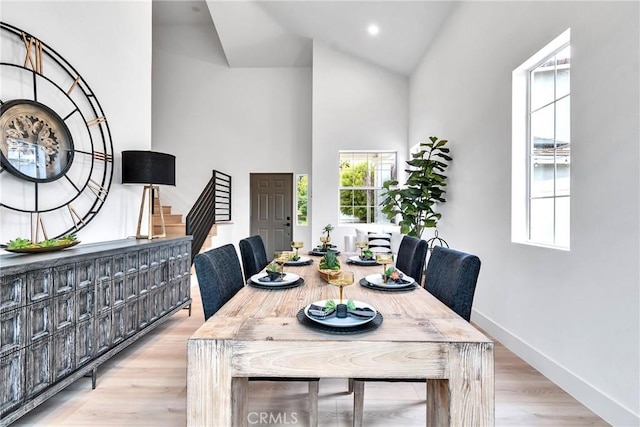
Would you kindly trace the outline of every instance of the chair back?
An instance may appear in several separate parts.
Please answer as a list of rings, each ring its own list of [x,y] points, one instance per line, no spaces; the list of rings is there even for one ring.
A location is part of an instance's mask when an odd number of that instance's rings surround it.
[[[412,236],[404,235],[399,247],[395,265],[401,271],[407,275],[415,279],[418,284],[422,285],[422,279],[425,263],[428,247],[427,241]]]
[[[261,236],[259,234],[240,240],[239,247],[241,253],[243,273],[244,272],[245,281],[255,274],[256,274],[266,267],[269,262],[267,258],[265,246]]]
[[[231,244],[228,244],[199,254],[193,259],[203,305],[205,321],[212,316],[244,286],[241,267],[235,247]]]
[[[479,274],[481,263],[477,256],[441,246],[435,246],[432,250],[427,266],[425,278],[425,289],[467,321],[470,321],[471,311],[477,280]]]

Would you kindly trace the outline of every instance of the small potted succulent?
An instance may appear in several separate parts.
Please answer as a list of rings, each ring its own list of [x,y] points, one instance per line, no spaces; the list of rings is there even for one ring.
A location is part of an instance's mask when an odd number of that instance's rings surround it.
[[[282,270],[279,264],[275,262],[272,262],[266,266],[266,272],[268,276],[270,281],[276,281],[280,279],[282,275]]]
[[[401,272],[393,267],[390,267],[385,271],[383,281],[385,283],[389,281],[399,281],[402,279],[403,275]]]
[[[325,235],[320,237],[320,241],[322,242],[322,248],[321,246],[322,251],[326,252],[328,248],[331,241],[330,232],[334,229],[332,225],[331,224],[327,224],[322,230],[322,231]]]
[[[374,255],[372,251],[371,250],[367,248],[368,249],[363,249],[361,255],[360,254],[360,259],[364,261],[369,261],[374,259]]]
[[[335,251],[328,250],[325,255],[321,257],[318,268],[320,274],[326,282],[328,281],[330,276],[340,272],[341,268],[340,262],[336,255]]]

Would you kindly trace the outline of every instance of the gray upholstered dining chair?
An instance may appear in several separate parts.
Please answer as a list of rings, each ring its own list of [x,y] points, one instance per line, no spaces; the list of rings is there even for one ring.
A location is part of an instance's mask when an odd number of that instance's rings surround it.
[[[194,258],[194,264],[203,306],[205,321],[212,316],[240,290],[244,287],[242,271],[235,247],[230,243],[199,254]],[[249,381],[307,381],[309,385],[309,414],[310,420],[309,425],[315,427],[318,423],[318,400],[319,378],[298,378],[262,377],[258,378],[250,377]]]
[[[427,241],[412,236],[404,235],[399,247],[395,265],[397,268],[405,274],[411,277],[420,285],[422,284],[422,280],[428,247]]]
[[[212,316],[244,286],[241,269],[234,245],[229,244],[198,254],[194,259],[194,265],[199,286],[203,306],[205,321]]]
[[[456,250],[436,245],[432,250],[427,266],[425,277],[425,289],[465,320],[469,322],[473,300],[481,264],[480,260],[477,256]],[[363,422],[364,406],[364,385],[366,381],[417,382],[423,382],[427,380],[387,379],[365,379],[355,378],[353,382],[354,399],[353,416],[353,427],[361,427]]]
[[[239,248],[241,253],[242,265],[245,281],[249,280],[249,278],[263,269],[268,263],[265,246],[261,236],[259,235],[255,235],[239,240]]]
[[[478,277],[481,265],[480,259],[475,255],[440,246],[435,246],[432,251],[428,263],[425,278],[425,289],[437,298],[464,319],[469,322]]]

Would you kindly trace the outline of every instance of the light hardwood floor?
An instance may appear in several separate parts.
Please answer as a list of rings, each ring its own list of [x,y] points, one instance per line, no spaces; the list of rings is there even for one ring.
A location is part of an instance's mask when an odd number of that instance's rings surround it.
[[[96,390],[91,390],[91,378],[80,379],[14,423],[11,427],[28,426],[184,426],[186,422],[186,340],[204,322],[197,283],[194,275],[192,280],[193,310],[191,318],[185,309],[99,368]],[[496,342],[496,426],[607,426],[605,422],[500,344]],[[365,426],[425,426],[425,385],[410,383],[367,383],[365,390]],[[248,422],[250,426],[305,426],[307,418],[306,382],[251,382],[250,387]],[[347,385],[346,380],[324,380],[320,381],[320,426],[343,427],[351,426],[352,395],[346,393]]]

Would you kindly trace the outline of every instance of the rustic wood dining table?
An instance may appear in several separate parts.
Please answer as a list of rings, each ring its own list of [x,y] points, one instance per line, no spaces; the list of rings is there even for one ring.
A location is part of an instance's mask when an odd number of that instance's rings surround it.
[[[284,289],[263,289],[247,285],[195,332],[188,342],[187,405],[187,425],[192,427],[213,426],[246,426],[247,383],[248,377],[426,379],[427,400],[426,409],[427,426],[494,426],[494,346],[492,341],[421,287],[399,292],[374,290],[358,284],[361,278],[382,272],[382,266],[359,266],[345,263],[348,254],[341,254],[342,270],[352,270],[355,274],[355,284],[344,288],[345,297],[370,304],[383,316],[379,326],[357,333],[338,334],[316,329],[300,321],[297,316],[300,309],[315,301],[338,298],[339,289],[323,281],[318,271],[319,258],[314,256],[312,265],[285,267],[285,271],[297,274],[305,280],[301,286]]]

